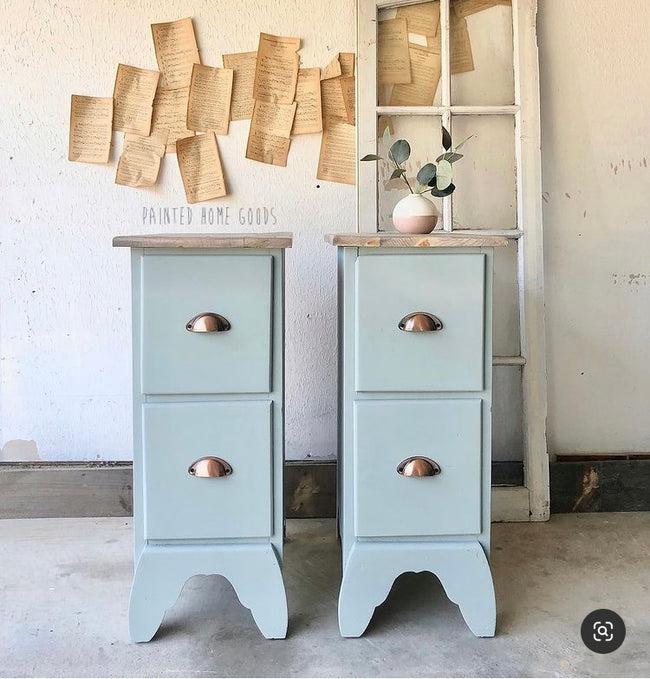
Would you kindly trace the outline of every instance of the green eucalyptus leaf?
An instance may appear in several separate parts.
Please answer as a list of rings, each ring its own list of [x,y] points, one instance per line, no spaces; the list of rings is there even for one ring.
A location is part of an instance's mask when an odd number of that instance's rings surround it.
[[[450,134],[443,124],[442,129],[442,144],[443,148],[448,152],[452,145],[452,139]]]
[[[450,163],[454,164],[453,163],[461,159],[464,155],[453,152],[447,152],[440,155],[436,160],[436,162],[440,162],[442,160],[446,160]]]
[[[470,135],[470,136],[457,145],[456,150],[457,151],[461,149],[465,144],[468,141],[472,138],[474,137],[474,135]]]
[[[409,144],[405,139],[400,139],[394,142],[390,148],[389,155],[395,163],[400,164],[406,161],[410,157],[411,149]]]
[[[390,147],[392,143],[392,139],[390,131],[388,126],[387,126],[384,131],[382,138],[382,143],[386,150],[390,149]]]
[[[449,186],[444,189],[439,189],[434,186],[431,190],[431,194],[436,197],[441,197],[439,198],[445,197],[451,194],[455,189],[455,185],[452,183],[450,183]]]
[[[392,173],[390,177],[390,180],[395,179],[400,177],[407,172],[405,170],[401,168],[396,168]]]
[[[381,160],[381,157],[377,155],[373,154],[368,154],[359,160],[364,161],[376,161]]]
[[[444,190],[450,185],[452,180],[453,170],[451,163],[446,160],[440,160],[437,167],[436,186],[439,190]]]
[[[427,163],[421,168],[417,174],[416,178],[419,183],[424,185],[428,185],[432,179],[436,177],[436,166],[432,163]]]

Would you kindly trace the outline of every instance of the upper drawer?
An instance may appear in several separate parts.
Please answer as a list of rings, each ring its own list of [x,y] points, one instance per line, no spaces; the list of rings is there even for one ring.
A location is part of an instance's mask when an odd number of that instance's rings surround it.
[[[271,533],[272,502],[271,481],[272,458],[271,441],[271,401],[232,401],[228,402],[144,404],[143,409],[143,441],[145,476],[145,539],[203,539],[268,537]],[[203,460],[197,473],[191,474],[188,469],[199,459]],[[225,471],[227,475],[215,476]],[[209,472],[213,476],[201,476]]]
[[[359,256],[356,263],[357,288],[356,299],[356,390],[361,391],[396,391],[483,390],[485,255],[480,253],[454,254],[427,254]],[[416,332],[399,329],[400,321],[415,312],[432,314],[442,322],[442,329]]]
[[[359,401],[354,403],[355,435],[354,451],[355,523],[356,536],[375,537],[478,534],[481,530],[481,468],[482,448],[481,399],[443,399],[439,400]],[[398,471],[410,458],[417,458],[409,468]],[[418,472],[436,473],[422,476],[408,475]]]
[[[264,255],[253,256],[231,255],[148,255],[143,258],[142,281],[142,392],[152,394],[187,393],[270,392],[271,351],[272,257]],[[191,319],[205,312],[222,315],[231,326],[227,331],[191,332],[185,327]]]

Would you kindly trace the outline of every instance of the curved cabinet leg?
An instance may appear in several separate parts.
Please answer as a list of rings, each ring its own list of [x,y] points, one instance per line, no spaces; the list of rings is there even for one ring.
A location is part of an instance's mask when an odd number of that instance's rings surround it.
[[[286,596],[279,561],[270,543],[254,545],[168,546],[146,546],[138,560],[131,592],[129,611],[130,638],[135,642],[149,641],[155,634],[161,624],[165,611],[173,605],[187,579],[198,574],[221,574],[230,581],[242,604],[251,610],[254,619],[265,638],[284,638],[287,632],[288,616]]]
[[[368,625],[376,607],[385,600],[395,579],[404,572],[430,571],[439,578],[449,598],[458,605],[469,628],[477,636],[484,637],[495,636],[496,608],[493,584],[489,564],[482,547],[478,542],[457,543],[355,543],[345,564],[339,599],[339,626],[342,637],[357,637],[363,634]]]

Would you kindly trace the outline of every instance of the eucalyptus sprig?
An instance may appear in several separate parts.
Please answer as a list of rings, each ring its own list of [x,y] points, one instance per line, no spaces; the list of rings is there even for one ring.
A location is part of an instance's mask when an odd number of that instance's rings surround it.
[[[473,135],[469,137],[453,148],[451,133],[442,125],[442,145],[444,149],[444,153],[437,157],[435,163],[431,162],[426,163],[417,173],[415,191],[406,175],[406,170],[402,165],[409,159],[411,152],[410,144],[404,139],[399,139],[393,142],[388,127],[384,132],[382,139],[383,146],[387,149],[387,158],[394,168],[389,179],[402,178],[411,194],[421,194],[429,192],[436,197],[444,197],[452,194],[456,187],[452,182],[453,172],[453,164],[464,156],[458,152]],[[381,156],[374,154],[367,154],[360,161],[375,161],[384,160]]]

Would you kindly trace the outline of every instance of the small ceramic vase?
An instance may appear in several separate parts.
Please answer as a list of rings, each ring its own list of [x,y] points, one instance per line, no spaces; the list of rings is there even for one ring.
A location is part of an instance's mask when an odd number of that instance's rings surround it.
[[[431,232],[435,228],[439,214],[437,208],[432,202],[422,195],[418,194],[409,194],[403,198],[395,205],[392,217],[394,226],[399,232],[407,234],[426,234]]]

